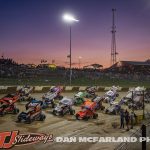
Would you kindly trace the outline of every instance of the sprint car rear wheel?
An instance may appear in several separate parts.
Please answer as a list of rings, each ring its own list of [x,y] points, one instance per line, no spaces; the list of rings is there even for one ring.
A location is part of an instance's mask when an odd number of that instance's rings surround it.
[[[30,97],[26,100],[29,101],[33,100],[32,99],[32,97]]]
[[[84,119],[86,121],[88,121],[89,117],[88,116],[84,116],[83,120]]]
[[[52,102],[52,108],[55,108],[55,104],[56,103]]]
[[[88,94],[87,96],[86,94],[85,98],[89,98]]]
[[[19,97],[19,102],[20,102],[24,101],[22,97],[20,99]]]
[[[26,121],[26,123],[30,124],[32,121],[30,118],[27,118]]]
[[[105,113],[108,114],[108,109],[106,109]]]
[[[1,113],[0,111],[0,115],[2,118],[5,114],[5,112],[3,110]]]
[[[40,117],[40,121],[44,121],[46,117],[44,114],[41,114]]]
[[[93,119],[97,119],[98,118],[98,114],[94,113],[96,114],[93,114]]]
[[[18,114],[19,113],[19,109],[17,108],[13,110],[13,114]]]
[[[131,109],[131,106],[128,106],[129,109]]]
[[[70,110],[70,115],[74,115],[75,114],[75,110]]]
[[[108,103],[108,100],[106,99],[102,100],[105,102],[103,103]]]
[[[80,118],[79,114],[76,114],[76,119],[79,120],[80,120]]]
[[[116,97],[119,97],[119,94],[117,92]]]
[[[102,111],[105,110],[105,106],[101,106],[101,109]]]
[[[59,96],[58,97],[59,100],[63,99],[63,96],[61,95]]]
[[[77,104],[76,100],[74,103],[75,107]]]
[[[21,122],[21,118],[19,117],[17,120],[18,124],[19,123]]]
[[[63,118],[64,114],[63,109],[60,113],[60,117],[61,115]]]

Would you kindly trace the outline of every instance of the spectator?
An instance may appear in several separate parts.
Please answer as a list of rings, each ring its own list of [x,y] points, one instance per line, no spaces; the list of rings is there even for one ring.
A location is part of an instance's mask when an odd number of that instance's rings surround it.
[[[127,129],[128,132],[129,130],[129,124],[130,118],[129,113],[126,108],[125,114],[125,118]]]
[[[133,129],[134,121],[135,121],[137,116],[136,115],[133,111],[132,111],[130,115],[131,127],[131,129]]]
[[[125,116],[123,108],[120,112],[120,129],[123,128],[124,128],[124,120]]]

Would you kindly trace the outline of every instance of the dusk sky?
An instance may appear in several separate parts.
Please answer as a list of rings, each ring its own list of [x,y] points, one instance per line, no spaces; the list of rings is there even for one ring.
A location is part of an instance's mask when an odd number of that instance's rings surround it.
[[[62,19],[62,13],[69,12],[75,15],[80,21],[72,25],[72,55],[74,63],[78,63],[78,56],[82,57],[81,61],[82,65],[87,65],[93,63],[98,63],[104,65],[104,67],[110,66],[111,38],[112,14],[111,9],[116,8],[117,9],[116,16],[116,25],[117,29],[116,38],[118,55],[116,60],[129,60],[144,61],[150,58],[150,0],[0,0],[0,54],[4,53],[4,57],[9,57],[14,59],[20,63],[40,63],[40,59],[46,59],[50,64],[53,58],[57,65],[66,66],[65,62],[70,61],[66,58],[69,53],[69,27]]]

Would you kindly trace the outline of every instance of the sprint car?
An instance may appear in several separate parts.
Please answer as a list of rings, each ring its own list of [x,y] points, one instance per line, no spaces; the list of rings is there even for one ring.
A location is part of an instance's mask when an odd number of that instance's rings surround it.
[[[13,97],[12,99],[9,95],[9,98],[7,95],[7,97],[0,99],[0,116],[2,116],[9,113],[15,114],[19,113],[19,109],[15,106],[15,104],[17,100],[18,99]]]
[[[116,97],[120,96],[119,95],[117,91],[118,89],[118,87],[112,86],[112,88],[108,91],[107,91],[103,97],[103,101],[107,103],[111,103],[111,102],[115,101]]]
[[[61,100],[63,97],[61,94],[62,89],[59,87],[52,87],[49,92],[48,92],[42,96],[43,104],[43,108],[46,108],[50,106],[51,104],[52,108],[54,108],[56,104],[55,103],[56,98],[57,99]]]
[[[76,95],[75,93],[74,99],[74,103],[75,105],[79,105],[84,103],[85,98],[92,98],[92,99],[96,97],[95,91],[96,93],[96,88],[94,87],[88,87],[88,89],[87,87],[85,91],[79,91]]]
[[[24,86],[18,90],[18,94],[20,95],[19,100],[20,101],[26,101],[31,100],[32,96],[31,98],[31,92],[33,91],[33,87],[27,86],[28,85]]]
[[[96,104],[95,102],[89,101],[85,101],[85,103],[81,106],[81,110],[80,111],[76,113],[76,119],[79,120],[86,120],[86,121],[91,118],[96,119],[98,118],[98,114],[95,112]]]
[[[106,108],[105,113],[108,114],[116,115],[119,114],[119,113],[121,109],[121,104],[117,102],[112,102],[108,108]]]
[[[53,114],[57,116],[64,116],[66,114],[74,115],[75,114],[75,110],[72,108],[73,104],[73,100],[65,97],[58,103],[60,104],[56,104],[58,105],[53,109]]]
[[[36,120],[40,121],[44,121],[46,117],[46,116],[42,111],[42,105],[41,101],[33,100],[31,102],[26,105],[26,112],[22,112],[18,115],[17,122],[21,122],[24,121],[25,123],[29,123],[29,124],[34,121]]]

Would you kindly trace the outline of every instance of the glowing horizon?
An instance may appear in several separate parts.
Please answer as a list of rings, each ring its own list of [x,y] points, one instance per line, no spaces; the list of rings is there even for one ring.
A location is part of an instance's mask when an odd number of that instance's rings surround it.
[[[33,58],[32,54],[30,57],[26,56],[18,56],[20,55],[15,56],[11,55],[10,57],[8,54],[8,58],[12,58],[13,59],[17,62],[21,64],[21,63],[26,64],[36,64],[36,65],[41,63],[41,59],[47,60],[47,63],[52,63],[53,59],[54,60],[56,65],[60,66],[64,66],[65,67],[69,66],[69,58],[68,60],[67,55],[62,56],[62,58],[59,56],[55,57],[51,57],[45,56],[46,55],[36,57],[35,53]],[[106,61],[104,57],[100,59],[97,59],[100,57],[96,56],[91,58],[82,56],[82,59],[80,59],[80,65],[81,67],[95,63],[97,63],[103,65],[104,68],[111,66],[110,57],[106,59],[109,61]],[[146,50],[144,54],[143,52],[143,56],[138,54],[138,52],[136,56],[131,56],[129,57],[127,53],[126,56],[123,52],[122,57],[120,53],[120,59],[117,59],[117,61],[125,61],[123,60],[132,61],[145,61],[149,59],[148,55]],[[78,67],[79,65],[79,56],[77,55],[76,54],[73,58],[73,67]],[[128,50],[128,53],[134,52],[137,50]],[[3,56],[6,57],[7,59],[7,56]],[[143,51],[142,49],[141,51]],[[68,61],[68,65],[67,63]],[[12,56],[14,57],[11,57]]]
[[[62,14],[65,12],[70,12],[76,16],[81,21],[77,24],[72,24],[72,61],[77,67],[79,62],[78,57],[81,56],[81,66],[97,63],[106,67],[110,66],[111,38],[112,14],[111,10],[114,6],[117,10],[116,15],[116,25],[117,29],[116,35],[117,51],[119,54],[116,59],[119,60],[144,61],[150,58],[150,27],[150,19],[149,21],[150,13],[149,14],[150,8],[145,9],[147,2],[139,0],[136,3],[132,1],[128,0],[121,2],[118,0],[111,1],[87,0],[86,3],[78,0],[70,2],[65,2],[65,0],[59,1],[57,0],[53,1],[45,0],[44,2],[41,0],[36,0],[36,6],[35,4],[35,0],[26,0],[24,3],[18,0],[8,0],[8,2],[4,1],[0,1],[0,15],[1,19],[0,30],[0,56],[3,52],[5,57],[9,57],[20,63],[29,63],[40,64],[41,59],[46,59],[50,64],[54,59],[57,65],[66,66],[66,62],[68,61],[67,56],[69,53],[69,29],[67,24],[62,21]]]

